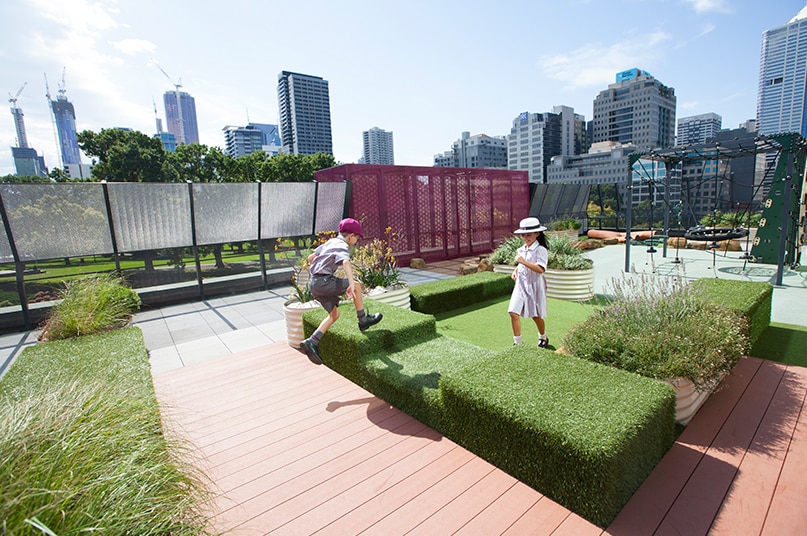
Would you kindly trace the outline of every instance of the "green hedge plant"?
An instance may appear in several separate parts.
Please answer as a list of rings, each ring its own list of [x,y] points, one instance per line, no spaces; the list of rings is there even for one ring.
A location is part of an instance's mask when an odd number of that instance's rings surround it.
[[[613,292],[610,303],[587,319],[584,323],[572,327],[564,341],[565,349],[575,356],[661,380],[681,377],[690,379],[698,390],[712,389],[723,375],[729,372],[748,349],[747,322],[739,313],[719,306],[705,298],[697,286],[688,285],[682,279],[633,274],[622,279],[614,279],[611,285]]]

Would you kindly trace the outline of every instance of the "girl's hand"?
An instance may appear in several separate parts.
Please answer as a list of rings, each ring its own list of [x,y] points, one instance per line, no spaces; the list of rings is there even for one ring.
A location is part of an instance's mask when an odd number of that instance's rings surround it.
[[[516,264],[521,264],[525,261],[524,260],[523,256],[519,254],[519,255],[516,256],[515,260]]]

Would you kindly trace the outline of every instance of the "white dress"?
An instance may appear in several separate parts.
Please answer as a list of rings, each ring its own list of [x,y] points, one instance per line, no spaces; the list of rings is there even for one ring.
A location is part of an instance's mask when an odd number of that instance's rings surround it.
[[[508,308],[508,312],[517,314],[522,317],[529,318],[546,318],[547,314],[546,293],[546,285],[543,273],[534,272],[522,264],[516,267],[517,273],[515,285]],[[536,241],[529,248],[525,245],[519,248],[517,252],[527,261],[536,264],[546,269],[548,258],[548,250]]]

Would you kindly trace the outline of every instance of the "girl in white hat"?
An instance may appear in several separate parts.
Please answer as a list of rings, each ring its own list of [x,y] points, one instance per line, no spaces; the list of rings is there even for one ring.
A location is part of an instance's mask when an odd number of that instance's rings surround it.
[[[530,217],[521,220],[519,229],[515,230],[514,234],[520,235],[524,241],[524,245],[518,249],[515,260],[516,266],[511,276],[514,281],[515,285],[508,308],[514,337],[514,345],[521,344],[521,317],[532,318],[538,328],[539,334],[538,347],[548,347],[549,341],[545,331],[545,319],[547,311],[546,292],[546,284],[543,274],[546,269],[548,258],[548,247],[545,235],[543,233],[546,229],[537,218]]]

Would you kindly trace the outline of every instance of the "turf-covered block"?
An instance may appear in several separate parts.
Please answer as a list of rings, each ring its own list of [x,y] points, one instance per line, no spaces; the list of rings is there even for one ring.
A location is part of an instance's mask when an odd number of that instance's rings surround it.
[[[391,352],[379,352],[362,357],[362,363],[365,375],[361,378],[361,386],[405,412],[441,432],[446,430],[445,415],[439,383],[442,376],[461,370],[470,364],[480,360],[492,358],[493,352],[478,347],[449,337],[438,336],[425,342]]]
[[[617,369],[544,350],[520,346],[497,354],[494,359],[480,359],[459,370],[443,373],[441,380],[442,400],[450,428],[445,434],[505,471],[596,524],[604,527],[608,525],[674,442],[675,393],[670,385]]]
[[[746,333],[752,346],[770,324],[772,308],[772,299],[773,289],[772,285],[766,282],[758,282],[731,280],[712,278],[701,278],[693,283],[707,300],[724,308],[738,312],[747,320],[748,324]]]
[[[433,314],[454,310],[496,297],[511,293],[514,286],[514,282],[509,275],[491,272],[479,272],[464,276],[425,283],[412,287],[410,291],[411,306],[413,310],[424,313]]]
[[[354,381],[362,375],[358,367],[360,357],[380,352],[387,352],[397,347],[404,347],[420,343],[436,336],[436,324],[433,316],[419,313],[370,299],[365,299],[365,308],[373,313],[383,313],[381,322],[363,332],[359,330],[354,306],[352,302],[344,303],[339,306],[340,318],[331,327],[322,339],[319,345],[325,364]],[[310,336],[328,313],[321,308],[303,313],[303,329],[306,337]]]

